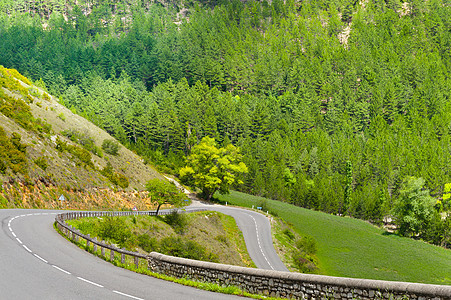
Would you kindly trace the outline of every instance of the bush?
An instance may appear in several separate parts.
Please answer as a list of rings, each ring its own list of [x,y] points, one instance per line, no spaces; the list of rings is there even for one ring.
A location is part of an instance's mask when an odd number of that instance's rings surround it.
[[[12,134],[11,138],[8,138],[4,129],[0,127],[0,172],[4,174],[9,167],[14,173],[28,174],[28,164],[26,156],[26,145],[21,143],[21,137],[19,134],[15,133]]]
[[[115,174],[117,185],[124,189],[128,187],[129,185],[129,181],[127,177],[123,174],[119,173],[115,173]]]
[[[318,261],[315,255],[317,251],[316,241],[313,237],[309,236],[305,236],[298,240],[296,243],[297,250],[292,253],[292,258],[296,266],[300,272],[307,273],[315,273],[317,269]]]
[[[116,141],[108,139],[105,139],[102,144],[102,149],[107,153],[111,155],[118,155],[119,145]]]
[[[0,196],[0,208],[7,208],[8,206],[8,202],[6,198],[4,198],[1,194]]]
[[[74,130],[66,130],[61,132],[61,134],[67,137],[72,141],[76,143],[81,145],[83,148],[92,153],[101,157],[102,157],[102,152],[100,148],[95,145],[95,140],[86,133],[82,133],[78,131]]]
[[[124,219],[119,217],[110,217],[106,216],[100,224],[99,231],[99,237],[110,240],[117,244],[120,248],[125,247],[131,248],[135,243],[134,236],[131,231],[126,224]]]
[[[163,239],[160,244],[160,252],[164,254],[173,256],[182,257],[190,259],[200,260],[207,261],[216,262],[218,261],[217,256],[211,253],[208,253],[204,247],[193,241],[180,238],[182,237],[177,237],[171,236]]]
[[[48,163],[45,157],[40,157],[35,160],[34,159],[35,164],[39,166],[41,169],[45,171],[47,168],[48,167]]]
[[[102,168],[101,174],[108,178],[110,182],[121,187],[125,189],[129,186],[129,182],[128,178],[124,175],[120,173],[115,172],[110,162],[108,162],[106,167]]]
[[[316,240],[313,237],[309,236],[305,236],[298,240],[296,244],[297,248],[308,254],[316,254],[317,250]]]
[[[159,243],[158,242],[155,238],[151,238],[148,234],[143,234],[138,236],[138,244],[143,250],[147,252],[158,251],[159,247]]]
[[[187,224],[187,220],[185,215],[181,214],[176,210],[172,210],[171,213],[162,217],[163,221],[169,225],[177,232],[182,233],[184,230]]]
[[[294,262],[294,263],[300,272],[305,273],[314,273],[317,269],[316,265],[317,261],[315,257],[301,252],[295,252],[292,254],[292,258]]]
[[[287,228],[283,230],[283,234],[284,234],[291,240],[293,240],[295,238],[294,233],[289,229]]]

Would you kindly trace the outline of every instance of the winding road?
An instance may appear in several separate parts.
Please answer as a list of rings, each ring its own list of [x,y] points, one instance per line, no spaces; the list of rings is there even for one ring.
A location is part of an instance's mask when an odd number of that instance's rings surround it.
[[[119,268],[88,253],[66,240],[55,231],[53,227],[54,218],[57,211],[39,210],[9,210],[0,210],[1,229],[0,238],[0,299],[182,299],[243,299],[235,296],[213,293],[188,287],[132,272],[125,269]],[[273,270],[287,270],[277,255],[272,245],[269,220],[264,215],[254,212],[241,209],[214,205],[199,204],[188,207],[188,212],[191,208],[200,207],[221,212],[233,216],[243,233],[249,253],[257,266],[261,268]]]

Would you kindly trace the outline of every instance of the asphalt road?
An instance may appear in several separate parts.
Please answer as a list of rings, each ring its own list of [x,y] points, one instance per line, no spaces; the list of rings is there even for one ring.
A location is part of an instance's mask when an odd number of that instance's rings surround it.
[[[271,235],[271,227],[269,217],[257,212],[243,209],[218,205],[210,205],[197,202],[188,208],[203,208],[220,212],[234,217],[238,226],[241,230],[246,243],[246,246],[252,259],[258,268],[271,270],[288,271],[286,267],[281,261],[274,248]]]
[[[88,253],[67,241],[52,228],[56,211],[34,210],[0,210],[1,229],[0,236],[0,299],[183,299],[243,299],[233,296],[209,292],[188,287],[132,272],[115,266],[100,259]],[[257,266],[267,269],[282,269],[280,260],[276,254],[277,259],[273,261],[275,252],[270,239],[269,223],[265,216],[252,212],[227,207],[213,206],[210,209],[229,214],[235,217],[239,226],[242,230],[251,256]]]

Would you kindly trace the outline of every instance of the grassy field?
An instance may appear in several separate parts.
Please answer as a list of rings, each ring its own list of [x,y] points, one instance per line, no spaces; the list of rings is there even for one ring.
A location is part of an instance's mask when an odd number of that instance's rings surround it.
[[[295,229],[302,235],[311,235],[316,239],[318,247],[317,255],[320,261],[320,273],[325,275],[360,278],[439,284],[451,284],[451,250],[427,244],[423,242],[390,234],[379,228],[360,220],[345,217],[341,217],[305,209],[277,201],[266,199],[266,203],[270,210],[286,221],[292,223]],[[233,191],[228,195],[218,195],[219,201],[226,201],[231,205],[250,207],[261,204],[263,198]]]

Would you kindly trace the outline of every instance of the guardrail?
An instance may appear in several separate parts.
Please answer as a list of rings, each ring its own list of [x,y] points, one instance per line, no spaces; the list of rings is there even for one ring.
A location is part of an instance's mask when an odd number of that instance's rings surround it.
[[[97,247],[100,247],[101,256],[105,258],[105,249],[110,250],[110,260],[114,262],[115,252],[121,255],[120,261],[123,265],[126,260],[126,255],[132,258],[137,269],[139,267],[141,260],[145,260],[145,264],[147,267],[147,255],[119,248],[113,245],[111,245],[103,241],[100,241],[87,235],[83,234],[76,229],[66,223],[65,221],[70,220],[89,217],[111,217],[144,215],[149,216],[156,216],[156,211],[140,211],[136,212],[130,211],[122,211],[124,212],[116,211],[115,212],[109,211],[100,211],[86,212],[81,211],[77,212],[71,212],[59,214],[55,217],[56,225],[60,231],[72,241],[78,242],[80,238],[86,240],[86,246],[89,247],[92,243],[94,252],[98,251]],[[193,209],[188,211],[178,210],[180,213],[189,212],[206,211],[206,209]],[[163,210],[165,211],[160,211],[158,215],[167,215],[172,213],[172,210]]]

